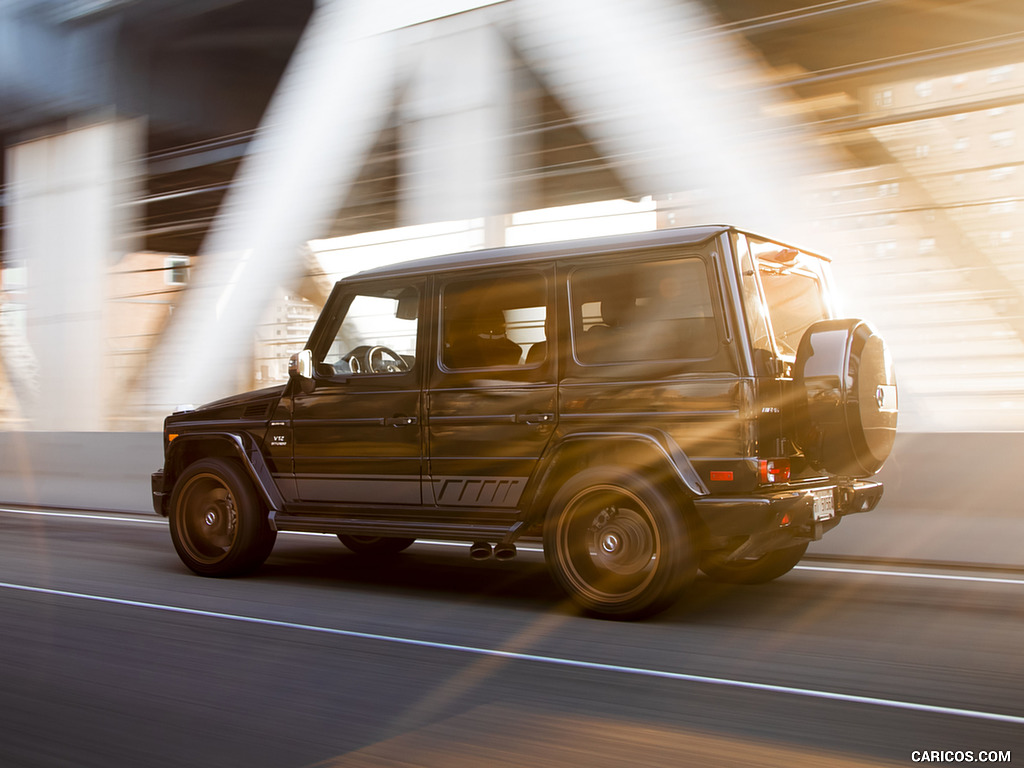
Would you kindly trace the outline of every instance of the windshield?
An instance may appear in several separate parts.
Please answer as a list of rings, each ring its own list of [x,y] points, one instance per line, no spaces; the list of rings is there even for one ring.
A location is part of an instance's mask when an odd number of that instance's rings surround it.
[[[749,237],[750,252],[755,257],[773,334],[779,353],[789,356],[795,355],[797,346],[808,327],[819,320],[827,319],[832,315],[825,288],[827,262],[819,258],[779,244]]]

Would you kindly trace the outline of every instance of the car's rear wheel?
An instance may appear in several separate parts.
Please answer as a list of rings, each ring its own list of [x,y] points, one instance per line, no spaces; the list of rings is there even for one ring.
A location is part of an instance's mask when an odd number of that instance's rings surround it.
[[[771,552],[756,558],[727,561],[727,553],[710,553],[701,559],[700,568],[708,577],[715,581],[737,584],[760,584],[769,582],[782,576],[792,570],[800,561],[804,555],[808,546],[807,542]]]
[[[606,467],[587,470],[570,479],[554,496],[548,510],[544,534],[545,557],[554,578],[576,603],[589,613],[607,618],[632,619],[650,615],[666,608],[676,600],[681,589],[696,576],[694,551],[686,522],[661,491],[634,474]]]
[[[415,542],[415,538],[383,537],[378,537],[357,535],[337,534],[342,544],[354,553],[372,555],[383,555],[396,554],[408,548]]]
[[[266,560],[275,542],[276,534],[269,523],[266,509],[238,462],[223,458],[211,458],[198,461],[188,467],[175,485],[171,499],[170,530],[173,543],[180,558],[193,572],[208,576],[235,576],[254,570]]]

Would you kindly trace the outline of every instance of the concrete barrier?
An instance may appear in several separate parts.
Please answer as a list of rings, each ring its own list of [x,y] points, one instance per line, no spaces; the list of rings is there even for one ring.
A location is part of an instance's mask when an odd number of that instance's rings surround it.
[[[49,507],[152,513],[150,475],[161,467],[163,459],[160,432],[107,433],[101,432],[0,432],[0,503]]]
[[[877,477],[886,485],[881,505],[871,513],[852,516],[809,549],[810,554],[906,560],[929,560],[967,564],[994,565],[1024,568],[1024,432],[989,433],[899,433],[892,455]]]
[[[875,512],[851,517],[810,548],[810,555],[932,561],[1024,568],[1024,501],[1020,490],[1024,476],[1024,433],[905,433],[898,436],[893,455],[878,476],[887,486],[883,500]],[[152,514],[148,476],[162,464],[160,433],[86,433],[0,432],[0,503],[81,509],[95,509]]]

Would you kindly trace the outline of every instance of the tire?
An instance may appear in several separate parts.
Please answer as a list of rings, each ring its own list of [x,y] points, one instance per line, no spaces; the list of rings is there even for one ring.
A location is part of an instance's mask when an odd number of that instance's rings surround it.
[[[381,537],[365,536],[357,535],[337,534],[342,544],[354,553],[370,555],[387,555],[396,554],[405,550],[415,542],[415,538]]]
[[[588,469],[569,480],[555,495],[547,511],[544,533],[545,558],[554,579],[575,602],[588,613],[604,618],[628,620],[650,616],[668,607],[677,600],[679,592],[696,577],[696,562],[689,530],[684,518],[662,492],[635,474],[610,467]]]
[[[266,509],[239,463],[221,458],[211,458],[195,462],[185,470],[175,485],[171,498],[170,529],[172,540],[179,557],[191,570],[200,575],[222,577],[242,575],[258,568],[270,554],[276,539],[276,533],[270,526]]]
[[[767,583],[784,575],[794,568],[804,556],[808,546],[807,542],[767,553],[757,558],[730,562],[725,560],[725,555],[717,553],[705,556],[701,561],[700,568],[711,580],[719,582],[750,585]]]
[[[898,417],[897,387],[890,354],[882,337],[868,322],[855,319],[835,319],[816,322],[805,333],[798,346],[793,378],[797,399],[794,441],[815,466],[831,474],[849,477],[869,477],[881,468],[893,449]]]

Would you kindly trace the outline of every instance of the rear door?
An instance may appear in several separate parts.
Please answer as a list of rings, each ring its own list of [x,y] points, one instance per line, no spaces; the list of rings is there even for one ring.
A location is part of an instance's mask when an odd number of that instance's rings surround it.
[[[437,505],[474,507],[496,518],[516,508],[527,481],[555,428],[557,370],[553,302],[554,269],[550,267],[494,270],[469,276],[443,276],[439,278],[438,365],[433,367],[428,392],[428,422],[429,488]]]
[[[749,477],[753,445],[746,388],[738,372],[730,327],[725,323],[718,256],[713,244],[703,248],[643,250],[572,266],[568,275],[572,354],[565,354],[566,370],[560,385],[562,428],[567,431],[628,432],[671,438],[694,464],[711,490],[726,492],[734,489],[733,478]]]

